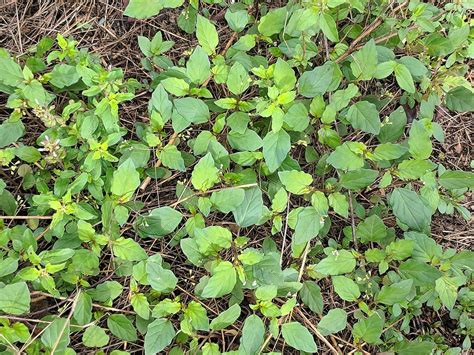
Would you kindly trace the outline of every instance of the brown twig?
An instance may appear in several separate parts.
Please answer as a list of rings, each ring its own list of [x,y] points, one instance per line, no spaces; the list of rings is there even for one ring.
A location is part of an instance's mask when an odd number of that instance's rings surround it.
[[[361,41],[367,37],[380,26],[383,22],[382,16],[378,16],[376,20],[369,26],[353,41],[345,52],[339,57],[335,60],[336,64],[341,62],[350,55],[357,49],[358,45]],[[409,1],[405,1],[394,9],[392,12],[392,16],[397,13],[410,3]]]
[[[51,354],[54,354],[56,349],[58,346],[60,342],[64,332],[67,327],[68,326],[73,315],[79,299],[81,292],[81,290],[79,290],[74,298],[72,303],[71,308],[66,321],[62,327],[58,336],[52,348],[51,349]]]
[[[295,308],[296,311],[303,319],[305,323],[321,341],[325,343],[331,351],[335,354],[339,354],[339,353],[333,346],[317,329],[309,320],[299,308]]]

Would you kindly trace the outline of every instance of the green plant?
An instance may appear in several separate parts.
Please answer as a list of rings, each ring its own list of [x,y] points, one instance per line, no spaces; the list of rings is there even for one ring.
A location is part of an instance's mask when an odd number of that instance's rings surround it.
[[[222,41],[206,7],[190,0],[177,22],[185,32],[195,32],[198,44],[177,62],[165,55],[174,45],[159,32],[152,38],[138,37],[143,66],[152,80],[126,79],[122,68],[105,69],[95,55],[79,49],[72,38],[45,38],[28,54],[14,59],[6,50],[0,50],[0,91],[8,95],[9,118],[0,125],[0,165],[16,177],[0,179],[0,281],[0,350],[9,353],[65,353],[110,347],[113,354],[123,354],[126,342],[148,353],[254,354],[273,351],[336,352],[341,340],[345,352],[361,353],[381,351],[458,354],[469,348],[472,334],[472,251],[443,248],[430,236],[433,215],[457,213],[469,221],[471,214],[463,205],[464,196],[474,188],[474,173],[446,168],[433,150],[445,137],[434,115],[440,105],[457,112],[473,112],[474,91],[465,76],[474,53],[468,1],[435,5],[412,0],[401,3],[327,0],[291,2],[277,9],[245,0],[228,6],[218,1],[208,1],[225,10],[225,20],[232,33],[227,41]],[[417,334],[414,320],[425,312],[445,312],[452,321],[460,344],[451,344],[438,333],[436,322],[427,333]],[[163,9],[179,7],[184,1],[131,0],[124,14],[138,18],[151,17]],[[133,128],[120,119],[123,106],[150,91],[146,122],[135,122]],[[166,204],[141,198],[141,194],[153,187],[157,180],[159,200],[161,183],[173,184],[174,200]],[[63,301],[41,314],[34,308],[43,298]],[[41,127],[33,139],[25,134],[25,126]],[[417,107],[417,117],[407,116],[407,110]]]

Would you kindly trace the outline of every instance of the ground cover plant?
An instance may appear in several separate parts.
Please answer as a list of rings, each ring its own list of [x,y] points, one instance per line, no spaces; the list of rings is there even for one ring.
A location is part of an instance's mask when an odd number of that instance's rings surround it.
[[[471,349],[474,259],[469,238],[461,247],[446,243],[462,230],[440,231],[434,228],[436,218],[465,224],[472,238],[470,199],[474,185],[473,161],[468,153],[466,165],[453,164],[440,149],[449,138],[439,115],[472,119],[474,99],[469,62],[474,56],[471,1],[446,2],[338,0],[273,2],[239,1],[132,0],[114,5],[127,22],[169,16],[175,27],[134,34],[136,53],[115,67],[67,32],[45,36],[20,53],[0,48],[1,125],[0,130],[0,348],[1,354],[79,353],[264,354],[331,353],[461,354]],[[131,71],[127,60],[140,69]]]

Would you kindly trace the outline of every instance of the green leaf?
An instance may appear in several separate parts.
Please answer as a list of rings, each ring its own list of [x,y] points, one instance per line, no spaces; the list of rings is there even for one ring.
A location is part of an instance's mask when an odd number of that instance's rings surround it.
[[[406,259],[412,255],[414,247],[414,241],[410,240],[395,240],[386,247],[386,253],[394,260],[402,260]]]
[[[251,315],[246,318],[242,330],[242,335],[240,339],[240,345],[239,350],[245,354],[257,354],[259,351],[264,341],[265,330],[265,326],[262,320],[256,315]]]
[[[400,57],[398,61],[402,64],[407,67],[411,74],[414,78],[420,78],[428,74],[428,70],[424,64],[419,60],[413,57],[409,56]]]
[[[474,174],[470,172],[460,171],[454,171],[446,170],[439,178],[439,182],[441,186],[449,190],[457,189],[470,188],[474,188]]]
[[[235,149],[242,151],[254,151],[259,149],[263,145],[263,141],[260,137],[254,130],[248,128],[244,130],[244,133],[239,133],[235,131],[231,131],[227,136],[230,146]]]
[[[7,215],[14,215],[17,208],[17,202],[15,198],[9,191],[5,190],[3,190],[0,194],[0,210],[4,211]]]
[[[90,296],[86,293],[82,292],[79,296],[73,315],[78,325],[84,325],[90,322],[92,317],[92,300]]]
[[[379,114],[377,110],[375,105],[367,101],[359,101],[350,107],[347,114],[347,119],[355,129],[360,129],[365,132],[375,134],[375,135],[379,134],[381,125],[380,120]]]
[[[196,330],[209,331],[209,320],[207,316],[207,312],[205,308],[199,303],[195,301],[191,301],[187,306],[184,312],[185,319],[190,323],[192,327]]]
[[[250,16],[246,10],[238,10],[233,12],[229,9],[228,9],[225,14],[225,18],[231,29],[235,32],[240,32],[245,28],[248,23],[250,19]]]
[[[146,355],[159,353],[167,347],[172,341],[176,334],[175,330],[172,324],[169,320],[158,318],[148,325],[148,326],[144,341],[144,349]]]
[[[387,286],[383,286],[377,295],[375,299],[377,302],[388,305],[392,305],[406,300],[407,296],[410,294],[413,283],[413,280],[409,279],[410,280],[404,280]]]
[[[412,124],[409,134],[408,143],[409,147],[409,151],[415,159],[423,160],[427,159],[431,156],[432,150],[432,143],[430,138],[430,134],[424,125],[423,121],[414,120]]]
[[[451,110],[459,112],[470,112],[474,111],[474,93],[471,88],[471,90],[463,86],[459,86],[450,90],[446,95],[446,106]]]
[[[416,286],[431,287],[435,285],[435,281],[442,276],[442,273],[435,267],[424,262],[419,261],[411,259],[399,265],[399,272],[402,277],[413,280],[413,285]]]
[[[212,275],[208,281],[202,292],[201,296],[205,298],[214,298],[221,297],[231,292],[235,285],[236,281],[236,272],[232,264],[228,261],[224,261],[214,268]]]
[[[383,79],[387,77],[393,73],[394,69],[397,64],[394,60],[390,60],[385,62],[377,64],[377,68],[374,74],[374,77],[378,79]]]
[[[230,69],[228,75],[226,83],[230,92],[236,95],[242,94],[249,86],[250,78],[247,71],[241,63],[235,62]]]
[[[202,229],[196,229],[194,233],[195,233],[195,237],[200,254],[201,253],[206,255],[216,253],[222,249],[226,249],[230,247],[232,240],[232,236],[231,232],[227,229],[219,226],[212,226]]]
[[[293,89],[296,83],[296,77],[294,71],[288,63],[282,59],[278,58],[274,70],[274,80],[276,87],[280,89],[281,92],[286,92]]]
[[[325,336],[336,333],[345,329],[347,324],[347,314],[344,310],[339,308],[335,308],[330,310],[320,321],[318,324],[318,329],[321,334]]]
[[[190,97],[175,99],[173,103],[177,114],[182,117],[188,124],[195,123],[203,123],[207,122],[210,117],[209,107],[201,100]]]
[[[273,172],[277,170],[285,159],[287,155],[291,148],[290,136],[283,130],[279,130],[277,133],[272,131],[267,134],[263,140],[263,154],[266,162],[270,171]]]
[[[160,237],[167,235],[174,231],[182,220],[182,214],[174,209],[170,207],[161,207],[152,210],[148,215],[143,217],[140,224],[138,222],[138,227],[140,231],[147,235],[153,236]]]
[[[313,180],[311,175],[301,171],[293,170],[287,171],[282,171],[278,173],[280,180],[285,187],[288,192],[299,195],[304,194],[310,192],[310,187],[308,187],[312,184]]]
[[[41,159],[41,153],[36,148],[29,146],[20,146],[16,148],[15,153],[20,159],[28,163],[33,163]]]
[[[335,150],[328,156],[327,163],[333,166],[334,168],[348,171],[360,169],[364,166],[364,159],[360,156],[353,152],[347,142],[335,148]]]
[[[306,327],[297,322],[284,323],[281,328],[283,337],[288,345],[297,350],[304,351],[309,353],[313,353],[317,352],[317,346],[315,342],[313,337]]]
[[[87,347],[96,347],[98,348],[103,347],[109,343],[109,337],[106,333],[104,329],[96,325],[92,325],[87,328],[82,336],[82,340],[83,344]]]
[[[260,23],[258,25],[258,30],[262,35],[267,36],[271,36],[280,32],[284,27],[285,22],[287,17],[287,9],[284,7],[281,8],[273,9],[260,19]]]
[[[368,80],[372,79],[377,69],[378,60],[377,56],[377,52],[375,44],[375,41],[372,39],[364,45],[359,51],[355,52],[352,56],[353,60],[351,64],[352,73],[356,78],[358,80]]]
[[[436,347],[436,343],[429,341],[418,341],[420,340],[410,341],[404,340],[404,341],[396,343],[394,349],[397,355],[410,355],[415,353],[418,354],[432,354]],[[461,352],[460,348],[451,348],[445,352],[445,355],[459,355]]]
[[[373,242],[378,242],[382,240],[386,237],[387,233],[387,228],[384,224],[382,220],[378,215],[374,214],[374,215],[368,217],[357,225],[356,234],[362,243]]]
[[[10,86],[16,87],[22,83],[24,79],[21,67],[12,59],[9,57],[4,57],[0,56],[0,83]]]
[[[357,284],[351,279],[347,277],[343,276],[332,276],[332,280],[334,287],[335,292],[344,300],[349,301],[355,301],[361,296],[360,290]]]
[[[286,113],[283,118],[285,124],[293,131],[302,132],[308,127],[309,123],[308,111],[303,103],[299,102],[291,106],[289,110]]]
[[[351,272],[353,271],[356,265],[356,261],[352,253],[346,250],[333,250],[330,255],[320,261],[315,267],[315,271],[319,272],[326,275],[338,275]]]
[[[443,305],[450,310],[453,308],[458,297],[458,293],[457,290],[459,285],[456,281],[456,278],[452,278],[444,276],[436,280],[435,285],[435,289],[438,294]]]
[[[226,120],[227,125],[234,131],[240,134],[244,134],[250,121],[249,115],[247,113],[241,112],[235,112],[228,116]]]
[[[114,255],[125,260],[134,261],[146,260],[148,256],[144,249],[136,242],[130,238],[121,237],[114,241],[113,242],[112,246]]]
[[[399,107],[389,115],[388,120],[384,121],[384,123],[380,130],[380,132],[377,137],[381,143],[394,142],[400,138],[403,134],[405,130],[407,123],[407,117],[405,111],[403,107]]]
[[[205,50],[201,46],[197,46],[194,50],[186,64],[186,73],[189,78],[192,82],[200,84],[204,83],[208,79],[210,75],[210,64],[208,56]]]
[[[328,91],[334,90],[338,87],[342,77],[342,73],[339,67],[336,63],[328,61],[322,66],[317,67],[310,71],[303,72],[298,81],[298,91],[303,96],[309,98],[324,94]]]
[[[374,344],[380,341],[380,336],[381,336],[384,324],[384,319],[377,313],[373,313],[370,317],[361,319],[355,324],[354,324],[352,332],[355,339],[361,339],[366,342],[370,344]]]
[[[349,204],[346,196],[338,192],[335,192],[330,194],[328,198],[329,204],[334,210],[336,213],[346,218],[348,217],[348,214]]]
[[[175,145],[166,145],[162,150],[160,154],[160,159],[163,165],[168,168],[173,169],[184,172],[186,169],[183,157],[182,158],[181,152],[177,149]]]
[[[237,209],[240,204],[244,201],[245,195],[245,190],[236,188],[232,188],[230,189],[225,189],[218,191],[213,192],[210,199],[211,203],[220,211],[224,213],[232,212]]]
[[[124,12],[124,15],[135,18],[139,19],[148,18],[157,15],[163,7],[161,0],[130,0]]]
[[[419,231],[423,231],[428,228],[431,222],[431,218],[432,212],[428,206],[416,192],[403,188],[397,188],[393,190],[389,199],[390,206],[392,207],[393,212],[397,218],[399,220],[410,228]]]
[[[3,148],[15,142],[24,135],[25,128],[21,120],[17,119],[8,119],[1,124],[0,125],[0,148]]]
[[[172,292],[175,288],[177,284],[178,280],[172,271],[162,267],[162,263],[160,254],[156,254],[149,258],[146,263],[146,269],[147,279],[151,287],[155,290],[161,293],[168,293]]]
[[[305,207],[302,211],[298,213],[295,231],[293,235],[292,242],[297,245],[300,245],[308,242],[317,236],[320,230],[324,224],[324,220],[320,214],[312,207]]]
[[[404,90],[410,93],[415,93],[416,90],[414,84],[412,76],[410,72],[406,66],[402,64],[398,63],[394,66],[394,71],[397,83]]]
[[[241,313],[241,309],[239,305],[235,304],[223,312],[219,314],[216,318],[213,319],[210,325],[210,329],[213,330],[221,330],[226,328],[230,325],[234,323],[239,317]]]
[[[313,281],[305,281],[299,293],[299,295],[306,306],[307,305],[310,309],[310,310],[318,314],[322,314],[323,310],[323,300],[320,287]]]
[[[437,167],[437,165],[427,160],[409,159],[411,160],[405,160],[400,163],[397,167],[396,175],[403,180],[410,180],[419,179],[429,171],[431,171]]]
[[[58,64],[60,65],[55,65],[53,69],[50,74],[51,78],[49,82],[56,87],[61,89],[72,85],[76,83],[80,80],[81,76],[77,71],[75,66],[64,64]]]
[[[206,18],[200,15],[197,16],[196,31],[196,36],[199,43],[206,52],[210,55],[214,54],[218,44],[218,34],[216,29],[214,25]]]
[[[378,171],[369,169],[360,169],[358,170],[350,171],[341,175],[340,179],[340,183],[344,188],[352,190],[357,190],[362,189],[370,185],[375,181],[378,176]]]
[[[176,96],[182,96],[186,95],[189,91],[189,85],[185,80],[178,78],[173,77],[169,77],[161,81],[161,85],[170,93]]]
[[[107,326],[112,334],[118,338],[122,340],[128,341],[132,342],[137,340],[137,332],[131,321],[124,315],[120,314],[111,314],[107,319]]]
[[[378,145],[374,150],[373,155],[373,160],[379,161],[390,160],[394,160],[399,158],[407,152],[407,148],[399,144],[394,144],[389,142]]]
[[[144,319],[149,319],[150,313],[150,307],[147,299],[145,295],[141,293],[134,293],[130,298],[130,302],[133,308],[133,309],[137,314],[139,316]]]
[[[327,13],[322,13],[320,17],[319,18],[319,24],[324,34],[329,40],[333,42],[337,42],[339,41],[339,37],[336,23],[331,15]]]
[[[245,196],[243,202],[233,212],[234,217],[236,222],[239,226],[243,228],[256,224],[260,219],[262,217],[264,204],[263,206],[262,191],[257,187],[252,188],[245,190]]]
[[[219,345],[217,344],[211,343],[207,343],[203,345],[202,350],[202,355],[220,355],[221,353],[219,350]]]
[[[160,113],[164,121],[164,122],[168,121],[171,116],[172,112],[172,104],[163,86],[164,85],[159,84],[153,92],[150,102],[150,106],[158,112]]]
[[[216,168],[211,153],[207,153],[196,165],[193,170],[191,180],[193,187],[198,190],[202,191],[206,191],[211,188],[220,181],[219,173],[219,169]]]
[[[127,200],[131,198],[131,196],[140,185],[140,178],[139,174],[136,169],[132,159],[128,159],[123,162],[113,174],[112,182],[111,187],[111,191],[114,195],[122,197]]]
[[[27,284],[24,282],[19,282],[17,283],[13,283],[6,285],[2,288],[0,288],[0,310],[8,314],[18,315],[30,312],[30,293]]]
[[[41,336],[41,341],[48,349],[52,349],[57,343],[56,352],[63,352],[70,343],[70,324],[68,319],[64,318],[55,318],[45,329]]]

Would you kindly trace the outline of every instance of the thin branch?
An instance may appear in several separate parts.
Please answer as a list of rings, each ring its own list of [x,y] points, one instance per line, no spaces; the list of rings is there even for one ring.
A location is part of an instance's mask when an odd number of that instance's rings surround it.
[[[69,314],[66,321],[62,327],[60,332],[52,348],[51,349],[51,354],[54,354],[56,349],[58,346],[60,342],[64,332],[68,324],[69,324],[74,312],[80,296],[81,292],[79,289],[76,295],[73,300]]]
[[[328,348],[335,354],[339,354],[339,353],[333,346],[317,329],[309,320],[299,308],[295,308],[297,313],[302,317],[305,323],[321,341],[325,343]]]
[[[351,43],[346,51],[339,57],[335,60],[336,64],[341,62],[350,55],[357,49],[359,43],[367,37],[380,26],[383,22],[382,16],[378,16],[376,20],[369,26]],[[392,17],[410,3],[409,1],[405,1],[394,9],[392,13]]]

